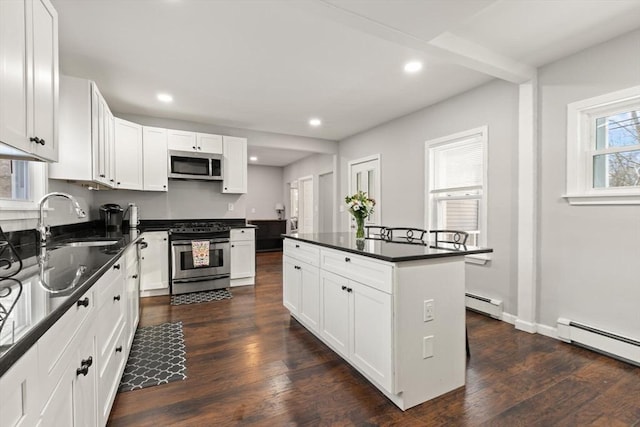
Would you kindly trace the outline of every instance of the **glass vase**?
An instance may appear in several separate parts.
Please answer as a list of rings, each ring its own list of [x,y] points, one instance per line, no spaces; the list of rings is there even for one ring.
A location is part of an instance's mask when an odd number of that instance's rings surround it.
[[[365,236],[364,227],[364,219],[363,217],[359,217],[355,216],[356,224],[356,239],[360,240],[364,240]]]

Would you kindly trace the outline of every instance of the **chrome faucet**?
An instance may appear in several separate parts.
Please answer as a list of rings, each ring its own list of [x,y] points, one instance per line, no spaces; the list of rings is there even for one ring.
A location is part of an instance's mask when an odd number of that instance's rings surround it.
[[[45,226],[44,219],[44,206],[47,201],[52,197],[62,197],[68,199],[72,204],[77,214],[78,218],[82,218],[86,217],[86,213],[81,207],[78,202],[74,197],[69,194],[61,192],[52,192],[45,195],[40,199],[39,204],[39,219],[37,227],[40,237],[40,242],[42,246],[46,245],[47,240],[50,235],[50,226]]]

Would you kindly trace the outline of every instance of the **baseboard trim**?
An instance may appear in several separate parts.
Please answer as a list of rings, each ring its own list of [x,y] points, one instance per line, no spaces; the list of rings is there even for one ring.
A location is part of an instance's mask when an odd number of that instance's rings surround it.
[[[522,331],[530,333],[536,333],[537,331],[537,324],[523,321],[524,320],[517,319],[515,322],[515,328]]]
[[[517,316],[514,315],[509,313],[503,312],[502,317],[502,321],[503,321],[510,324],[515,325],[516,319],[517,321]]]

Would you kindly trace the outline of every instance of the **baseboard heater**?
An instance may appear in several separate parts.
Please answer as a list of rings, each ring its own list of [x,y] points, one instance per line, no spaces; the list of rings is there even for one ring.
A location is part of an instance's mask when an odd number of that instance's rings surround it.
[[[501,300],[492,299],[469,293],[465,293],[465,300],[466,308],[475,311],[488,315],[496,319],[501,319],[503,311],[502,306],[503,304]]]
[[[557,330],[558,338],[563,341],[581,346],[597,352],[599,352],[635,365],[640,366],[640,341],[636,340],[590,326],[564,318],[559,318],[557,322]]]

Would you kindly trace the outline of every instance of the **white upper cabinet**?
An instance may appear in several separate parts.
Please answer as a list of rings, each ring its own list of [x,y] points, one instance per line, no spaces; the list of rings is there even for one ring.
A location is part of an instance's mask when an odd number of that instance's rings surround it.
[[[177,130],[167,129],[168,135],[168,149],[172,150],[189,151],[197,151],[196,140],[196,133],[194,132]]]
[[[107,104],[95,84],[89,80],[66,76],[61,76],[60,80],[59,113],[59,134],[61,143],[59,147],[59,161],[49,165],[49,177],[53,179],[61,179],[102,184],[109,187],[115,186],[115,171],[114,118]]]
[[[158,128],[143,126],[143,189],[146,191],[167,191],[168,184],[167,134],[168,135],[167,129]]]
[[[58,154],[57,116],[58,76],[58,24],[56,11],[48,0],[24,0],[22,1],[0,1],[0,71],[0,137],[0,141],[23,152],[19,154],[28,159],[56,161]]]
[[[223,137],[219,135],[192,132],[190,131],[174,130],[170,129],[168,131],[168,150],[190,151],[208,153],[213,153],[222,154],[223,150],[222,146]]]
[[[115,146],[115,167],[116,187],[120,189],[143,190],[143,129],[141,125],[117,118],[115,118],[114,126]]]
[[[234,193],[239,194],[247,192],[247,138],[223,136],[223,155],[224,159],[223,166],[223,180],[222,193]]]
[[[196,133],[197,151],[208,153],[223,154],[223,137],[220,135]]]

